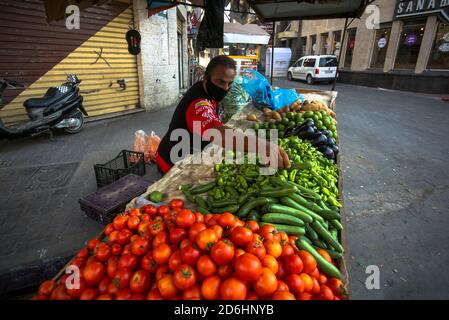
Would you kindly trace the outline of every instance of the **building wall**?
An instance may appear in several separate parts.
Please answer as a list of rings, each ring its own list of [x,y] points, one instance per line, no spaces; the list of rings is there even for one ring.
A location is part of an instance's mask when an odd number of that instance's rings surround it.
[[[151,111],[163,108],[176,103],[179,97],[178,68],[177,27],[177,20],[178,8],[173,8],[166,11],[167,17],[162,16],[158,14],[149,17],[146,9],[147,1],[143,0],[134,0],[135,13],[136,19],[141,35],[141,53],[139,56],[139,70],[141,90],[141,104],[147,111]]]

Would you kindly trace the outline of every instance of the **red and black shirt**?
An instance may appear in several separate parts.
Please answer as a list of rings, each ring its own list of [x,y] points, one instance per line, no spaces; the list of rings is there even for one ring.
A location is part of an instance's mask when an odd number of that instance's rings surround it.
[[[201,141],[201,150],[194,150],[193,145],[193,136],[198,134],[201,138],[207,129],[213,128],[222,124],[218,114],[218,107],[216,102],[208,96],[203,87],[202,82],[196,82],[186,93],[175,110],[168,130],[161,141],[156,156],[156,162],[161,170],[165,173],[173,166],[170,156],[172,148],[178,144],[182,138],[180,137],[171,142],[170,137],[172,132],[177,129],[184,129],[189,134],[190,142],[190,155],[194,152],[203,150],[209,143],[209,141]],[[195,121],[200,123],[200,126],[193,127]]]

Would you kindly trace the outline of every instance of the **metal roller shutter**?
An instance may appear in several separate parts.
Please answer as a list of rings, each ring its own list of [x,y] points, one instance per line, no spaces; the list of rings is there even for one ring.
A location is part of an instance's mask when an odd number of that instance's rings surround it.
[[[25,84],[27,88],[21,91],[15,90],[5,90],[5,106],[0,112],[0,116],[6,124],[27,119],[23,103],[28,98],[42,96],[49,87],[59,85],[64,82],[67,73],[76,73],[81,81],[80,89],[84,98],[84,105],[91,117],[134,109],[139,106],[139,92],[136,56],[129,54],[125,36],[133,17],[133,11],[129,1],[117,1],[83,10],[80,14],[80,30],[68,30],[65,26],[65,21],[46,23],[44,6],[42,0],[2,0],[2,8],[0,12],[0,40],[2,44],[0,51],[0,77],[6,77]],[[117,81],[124,79],[126,83],[126,90],[121,89]]]

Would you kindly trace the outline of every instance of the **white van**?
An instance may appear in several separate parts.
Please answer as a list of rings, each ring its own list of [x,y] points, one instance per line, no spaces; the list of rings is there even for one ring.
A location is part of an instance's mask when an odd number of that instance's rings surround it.
[[[301,80],[306,80],[308,84],[312,84],[315,82],[332,82],[336,76],[337,72],[337,57],[332,55],[316,55],[312,56],[305,56],[301,58],[291,66],[288,70],[287,76],[288,80],[300,79]]]

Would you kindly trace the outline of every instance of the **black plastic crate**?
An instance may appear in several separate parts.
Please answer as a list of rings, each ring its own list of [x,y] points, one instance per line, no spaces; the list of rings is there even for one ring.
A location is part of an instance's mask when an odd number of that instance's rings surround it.
[[[144,158],[144,154],[140,152],[136,152],[127,150],[122,150],[117,157],[110,161],[104,164],[98,164],[94,165],[94,169],[97,183],[97,187],[100,188],[120,179],[121,178],[129,174],[134,174],[142,176],[146,173]]]
[[[130,174],[100,189],[96,192],[80,199],[79,198],[80,207],[86,214],[89,217],[104,224],[111,223],[115,216],[125,210],[127,204],[136,197],[142,194],[147,190],[149,183],[146,179],[133,174]]]

